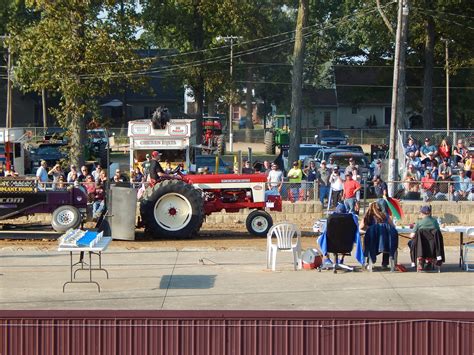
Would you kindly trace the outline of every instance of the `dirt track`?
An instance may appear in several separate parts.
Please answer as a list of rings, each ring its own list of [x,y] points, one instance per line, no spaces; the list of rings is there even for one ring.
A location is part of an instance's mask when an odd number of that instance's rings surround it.
[[[265,250],[266,246],[266,239],[251,236],[245,229],[245,226],[238,225],[224,226],[209,227],[202,229],[198,237],[191,239],[160,239],[152,240],[144,238],[143,231],[138,230],[136,234],[137,241],[123,241],[115,240],[111,247],[125,248],[131,250],[145,248],[165,248],[178,249],[207,248],[219,250],[236,249],[252,249]],[[58,243],[54,240],[0,240],[0,249],[6,247],[36,247],[48,249],[55,249]],[[303,249],[312,247],[316,247],[316,235],[308,231],[304,231],[302,237],[302,245]],[[459,234],[447,233],[442,236],[444,236],[445,246],[455,246],[459,245]],[[405,249],[407,240],[401,236],[400,241],[400,247]]]

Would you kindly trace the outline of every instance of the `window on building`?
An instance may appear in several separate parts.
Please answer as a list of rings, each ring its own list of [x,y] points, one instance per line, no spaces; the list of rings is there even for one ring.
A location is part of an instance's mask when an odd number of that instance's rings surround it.
[[[357,108],[358,107],[352,107],[352,114],[357,114],[357,110],[358,112]]]
[[[331,124],[331,113],[330,111],[326,111],[325,113],[324,111],[324,126],[330,126]]]

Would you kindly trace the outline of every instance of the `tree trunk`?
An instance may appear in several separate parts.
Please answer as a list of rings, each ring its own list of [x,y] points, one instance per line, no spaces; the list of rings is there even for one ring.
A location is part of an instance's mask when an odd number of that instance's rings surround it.
[[[423,127],[426,129],[433,129],[433,82],[434,60],[435,29],[435,24],[432,17],[428,16],[425,21],[425,29],[426,31],[424,57],[425,57],[424,68],[423,97]]]
[[[69,156],[70,163],[75,165],[78,167],[84,165],[86,149],[88,149],[85,143],[86,130],[85,123],[85,118],[82,114],[75,112],[71,112],[69,119],[69,123],[68,127],[64,127],[69,130],[71,137]],[[74,105],[77,107],[80,105]]]
[[[246,86],[247,90],[246,95],[246,112],[247,110],[246,119],[246,128],[249,129],[254,129],[253,120],[253,107],[252,98],[253,82],[252,84],[253,78],[253,73],[251,68],[247,68],[247,81]]]
[[[304,63],[305,41],[303,35],[303,29],[306,25],[308,14],[308,0],[300,0],[299,5],[293,57],[292,90],[291,110],[290,137],[289,164],[299,159],[299,147],[301,140],[301,125],[302,103],[303,68]]]

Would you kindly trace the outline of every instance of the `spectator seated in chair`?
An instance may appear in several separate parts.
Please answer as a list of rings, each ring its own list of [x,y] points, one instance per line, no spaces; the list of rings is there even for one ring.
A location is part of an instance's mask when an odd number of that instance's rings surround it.
[[[357,216],[351,213],[346,213],[346,208],[341,203],[336,207],[336,211],[329,216],[327,222],[326,229],[318,239],[318,243],[323,254],[328,257],[330,252],[334,254],[334,262],[327,258],[325,261],[325,267],[332,266],[335,273],[337,268],[343,268],[352,272],[353,268],[343,264],[344,260],[344,255],[350,255],[355,243],[356,247],[355,257],[362,266],[364,264],[364,260],[361,240],[358,225],[358,220]],[[341,260],[338,259],[339,254],[343,254]]]
[[[444,244],[438,221],[432,217],[432,211],[431,206],[425,205],[421,207],[420,212],[422,218],[416,222],[413,231],[410,235],[411,240],[408,243],[412,263],[412,267],[417,267],[417,271],[433,270],[435,266],[440,266],[445,261]]]
[[[391,271],[394,271],[395,267],[398,244],[398,233],[387,211],[388,207],[381,207],[381,200],[370,204],[366,214],[362,220],[361,219],[360,229],[366,231],[364,239],[364,257],[369,258],[368,269],[371,270],[373,265],[376,261],[376,257],[379,253],[383,253],[382,262],[382,268],[387,269],[390,261]]]

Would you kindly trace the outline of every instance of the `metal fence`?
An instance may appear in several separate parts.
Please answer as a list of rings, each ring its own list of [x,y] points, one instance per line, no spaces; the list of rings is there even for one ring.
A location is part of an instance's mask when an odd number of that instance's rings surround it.
[[[460,181],[455,179],[448,181],[433,180],[427,181],[418,181],[408,178],[402,181],[388,182],[394,185],[394,197],[395,197],[401,200],[418,201],[422,201],[426,202],[435,201],[459,202],[463,201],[472,202],[474,201],[474,193],[472,181]]]
[[[389,144],[389,128],[362,128],[360,129],[341,129],[348,137],[348,144],[354,145],[371,144]],[[301,143],[311,144],[315,143],[314,137],[320,130],[320,128],[302,128],[301,131]]]

